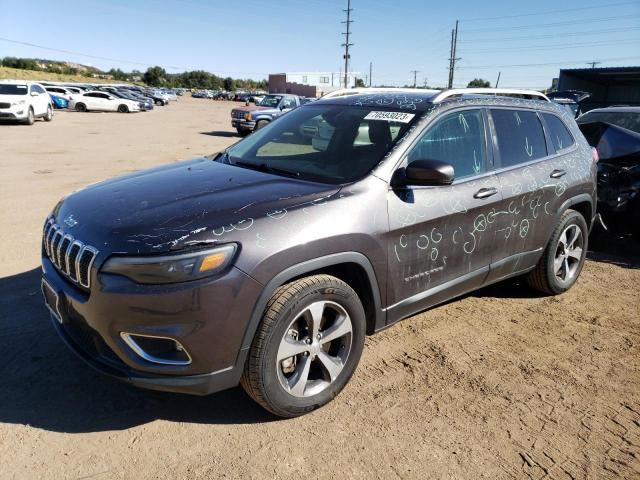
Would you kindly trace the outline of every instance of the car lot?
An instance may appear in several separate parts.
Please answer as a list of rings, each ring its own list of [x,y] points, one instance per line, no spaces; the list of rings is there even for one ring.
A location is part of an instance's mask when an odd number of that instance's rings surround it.
[[[633,478],[640,475],[640,259],[635,239],[602,242],[590,257],[576,286],[562,297],[546,298],[514,282],[500,284],[410,319],[368,339],[362,361],[351,384],[332,404],[306,417],[281,422],[266,414],[239,389],[201,398],[142,391],[114,382],[89,370],[67,350],[52,330],[38,290],[39,242],[43,219],[59,198],[70,191],[117,174],[217,151],[239,139],[230,126],[231,103],[184,98],[170,107],[139,115],[57,112],[54,123],[37,122],[35,126],[0,125],[0,139],[3,145],[0,224],[5,247],[0,253],[0,347],[6,356],[0,370],[0,457],[6,459],[0,478],[104,478],[173,476],[195,478],[295,478],[310,473],[321,478]]]

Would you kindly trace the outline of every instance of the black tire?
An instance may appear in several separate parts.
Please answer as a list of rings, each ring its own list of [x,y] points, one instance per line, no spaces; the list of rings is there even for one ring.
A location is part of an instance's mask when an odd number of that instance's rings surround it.
[[[53,118],[53,110],[51,106],[52,105],[48,105],[46,115],[45,113],[44,119],[45,121],[50,122]]]
[[[123,104],[122,104],[118,106],[118,112],[121,113],[129,113],[129,109],[127,105]]]
[[[241,383],[246,392],[260,405],[277,416],[289,418],[305,414],[328,403],[342,390],[351,377],[360,359],[364,345],[366,322],[364,310],[357,294],[348,284],[332,276],[326,275],[313,275],[282,286],[273,295],[267,305],[261,322],[255,335],[243,373]],[[302,313],[311,305],[317,305],[322,302],[330,302],[326,305],[337,305],[346,313],[351,325],[350,333],[325,343],[325,352],[330,354],[334,341],[344,341],[344,344],[338,344],[337,352],[346,352],[346,357],[341,361],[339,373],[330,381],[319,379],[325,386],[317,393],[306,396],[296,396],[286,389],[280,381],[284,376],[283,370],[285,361],[309,362],[311,366],[307,371],[310,379],[308,384],[305,377],[303,392],[314,381],[311,374],[325,376],[329,373],[322,366],[319,350],[315,352],[318,356],[306,352],[278,362],[277,357],[280,346],[291,333],[292,323],[303,317]],[[331,323],[330,315],[325,316],[326,310],[322,310],[322,327],[319,332],[317,345],[321,343],[322,334],[329,332],[335,325]],[[300,329],[300,337],[294,337],[300,344],[305,343],[301,339],[305,335]],[[307,336],[306,344],[310,344],[310,340]]]
[[[583,267],[586,256],[588,245],[588,229],[587,224],[583,216],[579,212],[569,209],[564,212],[552,233],[551,237],[543,254],[535,268],[527,277],[528,282],[531,287],[544,293],[550,295],[557,295],[565,292],[571,288],[578,278]],[[556,273],[556,269],[554,265],[558,258],[558,255],[565,250],[561,240],[563,233],[574,225],[580,230],[581,238],[581,254],[580,259],[576,261],[572,267],[574,270],[570,277],[564,279]],[[562,271],[567,271],[564,267]]]
[[[268,120],[258,120],[254,128],[254,132],[256,130],[258,130],[266,126],[269,122]]]
[[[83,103],[77,103],[75,107],[76,110],[80,112],[86,112],[87,110],[87,108],[85,104]]]
[[[250,133],[252,133],[249,131],[244,129],[236,128],[237,132],[241,137],[245,137],[246,136]]]
[[[24,122],[27,125],[33,125],[35,121],[35,117],[34,112],[32,107],[29,107],[28,114],[28,115]]]

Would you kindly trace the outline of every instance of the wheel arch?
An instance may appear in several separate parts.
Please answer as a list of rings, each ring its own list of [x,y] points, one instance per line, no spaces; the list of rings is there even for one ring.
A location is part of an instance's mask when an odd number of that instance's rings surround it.
[[[364,307],[367,320],[367,333],[371,334],[385,326],[385,315],[382,309],[378,282],[372,264],[366,256],[358,252],[342,252],[313,259],[288,267],[273,277],[265,286],[255,305],[243,339],[237,365],[242,365],[250,347],[268,301],[276,290],[282,285],[303,277],[322,273],[332,275],[344,281],[356,291]]]
[[[558,220],[566,210],[570,208],[579,212],[584,218],[590,231],[592,226],[595,213],[594,205],[592,196],[586,193],[583,193],[565,200],[558,211]]]

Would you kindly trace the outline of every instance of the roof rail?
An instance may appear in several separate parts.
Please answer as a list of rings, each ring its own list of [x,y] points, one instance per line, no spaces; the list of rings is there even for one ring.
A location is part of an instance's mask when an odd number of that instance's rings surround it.
[[[361,87],[359,88],[349,88],[336,90],[324,95],[322,99],[350,95],[374,93],[406,93],[429,94],[436,94],[440,92],[439,90],[422,89],[414,88],[375,87]]]
[[[548,97],[540,92],[534,90],[514,89],[490,88],[460,88],[458,89],[451,89],[442,91],[430,100],[434,103],[438,103],[448,98],[456,96],[472,94],[483,95],[509,96],[550,102]]]

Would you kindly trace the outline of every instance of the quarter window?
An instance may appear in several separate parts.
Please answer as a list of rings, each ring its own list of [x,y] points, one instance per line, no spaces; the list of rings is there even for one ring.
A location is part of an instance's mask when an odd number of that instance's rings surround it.
[[[568,148],[574,144],[573,138],[563,121],[555,115],[545,113],[542,114],[550,135],[551,139],[556,151],[559,151]]]
[[[486,171],[485,140],[485,132],[482,111],[478,109],[461,111],[448,114],[435,122],[424,134],[417,145],[409,152],[408,158],[409,162],[420,159],[425,160],[439,160],[451,164],[454,168],[455,179],[472,176]]]
[[[538,159],[547,156],[547,151],[543,128],[536,113],[531,111],[519,110],[492,109],[491,113],[496,131],[500,153],[501,167],[508,167]]]

